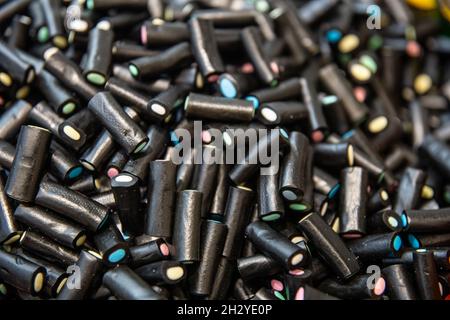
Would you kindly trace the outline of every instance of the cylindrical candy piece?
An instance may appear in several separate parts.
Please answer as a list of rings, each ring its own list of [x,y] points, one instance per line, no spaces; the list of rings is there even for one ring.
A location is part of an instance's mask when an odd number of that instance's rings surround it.
[[[273,229],[263,222],[254,222],[246,227],[246,234],[249,239],[260,251],[276,260],[286,268],[289,270],[299,266],[304,260],[304,256],[302,253],[302,249],[294,244],[287,238]]]
[[[103,283],[114,295],[116,297],[123,300],[166,300],[154,291],[147,282],[146,282],[127,266],[119,266],[107,272],[103,277]]]
[[[339,210],[340,214],[340,225],[339,230],[344,238],[349,238],[360,237],[366,233],[366,207],[367,197],[368,177],[367,173],[363,168],[357,167],[344,169],[342,172],[341,177],[342,186],[340,194],[340,206]]]
[[[0,172],[0,243],[6,245],[14,243],[20,239],[20,232],[16,224],[13,214],[13,208],[5,192],[5,180],[3,176],[3,172]]]
[[[41,177],[48,158],[48,153],[51,140],[51,133],[47,130],[43,128],[32,126],[23,126],[20,133],[13,164],[6,186],[6,193],[13,199],[23,202],[32,202],[34,199],[38,190]]]
[[[87,81],[95,85],[102,86],[105,84],[108,76],[110,64],[112,59],[112,47],[114,35],[111,24],[105,20],[100,22],[89,32],[89,40],[84,63],[84,73]]]
[[[329,89],[331,93],[335,95],[341,100],[342,104],[346,111],[347,115],[352,122],[357,124],[364,120],[364,119],[368,113],[368,107],[364,104],[359,102],[354,96],[352,88],[350,84],[336,65],[331,64],[322,68],[319,72],[320,78],[324,85]]]
[[[130,118],[109,92],[100,92],[93,97],[89,102],[89,108],[97,117],[103,125],[110,133],[116,142],[124,148],[129,154],[140,152],[146,145],[149,139],[139,126]]]
[[[58,300],[82,300],[88,295],[96,279],[98,278],[103,267],[101,259],[97,253],[84,250],[82,250],[79,256],[79,258],[75,265],[78,268],[72,268],[73,274],[68,280],[57,297]]]
[[[110,222],[101,230],[94,236],[94,242],[97,248],[101,254],[104,262],[108,265],[115,265],[123,261],[128,257],[129,253],[128,248],[128,244],[124,240],[120,232],[114,223]]]
[[[16,255],[8,253],[4,251],[0,251],[0,275],[2,280],[18,289],[34,295],[38,294],[44,287],[46,273],[44,268]]]
[[[87,227],[91,231],[96,232],[103,224],[106,220],[109,214],[109,209],[102,205],[94,201],[82,194],[53,182],[47,181],[42,181],[35,199],[36,204],[43,206],[63,215]]]
[[[251,102],[245,100],[231,99],[220,97],[209,96],[201,94],[192,93],[186,98],[185,107],[186,116],[191,118],[215,120],[224,122],[228,121],[235,122],[251,122],[254,116],[255,110]]]
[[[346,246],[341,239],[321,217],[315,213],[311,213],[304,218],[299,223],[301,228],[319,254],[328,264],[340,278],[345,279],[350,278],[358,272],[360,268],[355,256]]]
[[[112,188],[117,206],[119,217],[122,224],[123,231],[128,235],[134,236],[142,234],[144,220],[140,208],[140,202],[141,196],[138,178],[132,175],[126,173],[122,173],[112,178],[111,186]]]
[[[219,221],[209,220],[205,220],[202,226],[201,259],[199,264],[189,279],[190,283],[190,292],[195,295],[206,296],[210,294],[214,280],[215,273],[221,256],[227,233],[227,226]]]
[[[17,100],[6,110],[2,114],[0,118],[0,140],[9,140],[15,136],[27,119],[29,114],[32,109],[32,105],[26,101],[22,100]]]
[[[35,206],[29,206],[19,205],[14,212],[14,217],[20,222],[36,230],[58,242],[70,248],[77,248],[84,244],[86,237],[86,232],[78,225],[64,219],[58,215],[52,212],[44,210],[45,209]]]
[[[175,214],[175,219],[173,235],[173,244],[175,248],[175,260],[186,263],[191,263],[200,260],[200,243],[201,221],[201,213],[202,193],[194,190],[186,190],[179,193]]]
[[[417,298],[415,287],[408,270],[407,266],[402,264],[395,264],[390,266],[389,266],[382,269],[382,273],[386,280],[387,289],[387,293],[388,297],[392,300],[416,300]]]
[[[146,215],[145,234],[152,236],[159,237],[168,238],[172,236],[174,211],[174,207],[176,188],[175,182],[176,166],[171,160],[157,160],[150,163],[150,169],[148,187],[148,206],[146,210]]]
[[[438,275],[436,266],[433,255],[433,252],[425,249],[417,249],[413,254],[414,264],[414,268],[416,279],[417,286],[420,297],[424,300],[442,300],[442,298],[439,287]]]
[[[240,254],[244,240],[245,230],[247,224],[250,218],[251,210],[251,203],[253,196],[252,190],[244,187],[230,187],[228,194],[228,197],[225,210],[225,218],[224,223],[228,226],[228,231],[222,254],[226,259],[234,260],[241,255]]]
[[[136,267],[157,261],[167,259],[170,257],[170,250],[168,245],[163,239],[158,239],[136,246],[130,247],[129,251],[130,251],[131,264]]]

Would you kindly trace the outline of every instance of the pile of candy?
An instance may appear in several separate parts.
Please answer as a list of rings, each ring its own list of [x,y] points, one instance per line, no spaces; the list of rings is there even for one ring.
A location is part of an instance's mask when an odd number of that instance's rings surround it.
[[[0,299],[121,299],[182,300],[186,299],[281,300],[342,299],[439,300],[450,297],[450,101],[450,4],[443,0],[309,0],[71,0],[0,0],[0,184]]]

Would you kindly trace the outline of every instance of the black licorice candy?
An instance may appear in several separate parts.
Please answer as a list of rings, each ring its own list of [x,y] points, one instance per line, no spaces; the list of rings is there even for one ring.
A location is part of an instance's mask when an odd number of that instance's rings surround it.
[[[388,207],[391,203],[390,199],[389,194],[384,188],[380,188],[379,190],[375,190],[369,197],[368,201],[367,202],[367,209],[371,212],[375,212],[383,209]]]
[[[59,136],[64,143],[66,145],[70,148],[78,151],[85,146],[86,141],[95,133],[98,131],[92,120],[96,120],[92,113],[89,109],[85,108],[67,118],[58,128]]]
[[[29,113],[28,117],[31,122],[37,125],[49,130],[54,136],[59,137],[59,130],[58,132],[59,127],[65,120],[57,114],[45,101],[42,101],[33,106],[33,107]]]
[[[298,290],[301,287],[305,285],[312,285],[312,278],[313,272],[307,269],[295,269],[284,275],[283,280],[284,284],[283,285],[285,291],[288,298],[292,297]],[[276,282],[272,284],[277,285]]]
[[[270,163],[262,163],[267,161],[267,159],[263,159],[263,154],[268,154],[269,149],[277,145],[278,144],[279,150],[285,149],[288,145],[289,137],[286,131],[280,128],[272,130],[261,137],[257,143],[250,146],[247,154],[244,160],[240,159],[229,172],[229,177],[234,184],[238,186],[246,183],[250,179],[254,177],[258,170],[264,165],[268,165]],[[271,154],[272,158],[278,156],[275,154]],[[271,169],[264,168],[266,171]]]
[[[0,139],[5,140],[9,140],[15,136],[19,131],[21,127],[26,121],[29,114],[32,109],[32,105],[28,102],[23,100],[17,100],[1,115],[0,120]]]
[[[122,65],[115,64],[112,69],[112,73],[114,77],[116,77],[125,82],[130,86],[135,89],[141,90],[145,92],[145,91],[149,91],[151,93],[159,93],[169,89],[170,85],[170,80],[162,78],[152,79],[148,81],[139,81],[134,78],[130,73],[127,67]]]
[[[173,233],[172,238],[175,249],[174,260],[185,263],[192,263],[200,260],[200,248],[201,216],[202,193],[195,190],[186,190],[179,193],[177,200]]]
[[[245,229],[250,218],[251,210],[251,203],[253,196],[253,192],[251,189],[243,187],[229,187],[228,196],[225,209],[225,215],[224,222],[228,228],[228,232],[226,238],[222,254],[226,259],[233,260],[237,259],[239,257],[244,241]]]
[[[106,272],[103,278],[103,283],[118,299],[127,300],[167,300],[155,292],[146,282],[127,266],[119,266]]]
[[[182,42],[171,47],[161,52],[157,55],[148,57],[143,57],[132,60],[128,63],[129,72],[133,77],[138,79],[154,77],[165,71],[170,71],[177,68],[192,60],[191,45],[187,42]]]
[[[333,199],[337,195],[339,190],[341,186],[338,180],[334,177],[318,167],[313,167],[313,174],[314,190],[319,193],[325,196],[329,199]]]
[[[133,267],[137,267],[158,261],[168,259],[171,254],[169,245],[161,238],[142,244],[130,247],[129,249],[130,255],[131,263]]]
[[[393,233],[376,234],[368,235],[359,239],[354,239],[346,243],[350,251],[362,261],[373,261],[379,259],[386,258],[390,256],[398,256],[403,248],[403,241],[398,233],[393,232]]]
[[[108,79],[105,85],[105,89],[107,90],[121,102],[131,105],[146,119],[153,120],[152,114],[148,113],[147,108],[149,97],[133,88],[125,81],[117,77],[112,77]],[[160,120],[158,116],[155,120]]]
[[[145,234],[158,237],[168,238],[172,236],[173,227],[176,192],[176,187],[175,183],[176,175],[176,166],[171,161],[158,160],[150,162],[148,189],[149,197],[146,211]]]
[[[216,184],[217,178],[217,173],[219,169],[219,165],[214,162],[214,158],[219,151],[213,146],[204,146],[202,151],[203,155],[202,164],[195,165],[191,185],[191,189],[196,190],[202,193],[202,206],[201,212],[202,218],[206,218],[209,212],[210,207],[214,189],[213,189]]]
[[[21,257],[0,250],[0,275],[5,282],[19,289],[32,294],[33,295],[39,294],[45,285],[45,281],[46,273],[44,268]]]
[[[226,257],[221,257],[217,269],[213,286],[210,294],[207,299],[210,300],[222,300],[226,297],[231,284],[233,275],[233,271],[236,266],[235,261],[227,259]]]
[[[88,82],[98,86],[102,86],[106,83],[112,58],[112,48],[114,35],[111,24],[106,20],[99,22],[90,32],[88,45],[83,67],[83,72]]]
[[[217,174],[216,186],[215,191],[212,197],[211,203],[210,210],[209,210],[211,214],[219,215],[223,216],[225,213],[225,208],[228,194],[229,186],[228,176],[229,166],[226,164],[219,164],[219,168]],[[179,167],[177,174],[177,181],[181,175],[180,173],[181,167]]]
[[[409,271],[407,266],[402,264],[396,264],[389,266],[382,269],[382,273],[386,281],[386,293],[388,297],[392,300],[417,300],[418,296],[417,297],[416,291],[412,277]]]
[[[435,262],[433,258],[433,253],[424,249],[418,249],[413,253],[414,261],[414,269],[418,291],[420,297],[424,300],[442,300],[442,298],[439,287],[438,276]]]
[[[138,155],[129,158],[122,171],[134,175],[139,178],[142,182],[146,181],[149,171],[149,163],[154,160],[161,156],[165,149],[167,142],[167,128],[163,128],[158,126],[151,125],[147,130],[147,134],[149,141],[143,151]]]
[[[50,73],[43,69],[38,72],[37,77],[37,85],[44,96],[47,100],[50,106],[58,113],[64,115],[69,115],[76,111],[79,105],[79,103],[75,97]]]
[[[9,245],[19,240],[21,235],[20,230],[17,225],[13,216],[14,210],[9,198],[7,196],[5,190],[5,179],[3,173],[4,172],[0,172],[0,243],[4,245]]]
[[[268,172],[259,176],[258,183],[258,212],[259,218],[263,221],[270,222],[275,221],[281,219],[284,215],[284,206],[283,201],[280,195],[278,185],[279,178],[278,171],[274,167],[270,167]]]
[[[275,260],[271,258],[261,254],[239,258],[237,261],[237,267],[240,275],[244,280],[248,281],[256,278],[265,277],[277,274],[282,270],[282,266]]]
[[[319,51],[319,48],[313,36],[311,31],[308,26],[303,23],[297,13],[295,4],[291,1],[283,1],[280,6],[283,14],[282,23],[288,27],[291,31],[296,40],[312,55],[316,55]]]
[[[196,61],[204,78],[205,78],[210,82],[214,82],[215,78],[222,73],[225,69],[223,62],[218,49],[217,38],[214,33],[214,26],[212,21],[210,20],[199,18],[194,18],[189,20],[189,27],[192,50]]]
[[[148,141],[148,138],[142,130],[127,114],[109,92],[100,92],[93,97],[89,102],[88,107],[110,133],[114,140],[126,150],[129,154],[134,153],[139,153],[146,145]]]
[[[274,87],[257,90],[250,93],[246,98],[248,100],[252,102],[254,107],[258,109],[261,104],[268,102],[284,101],[289,100],[294,100],[295,98],[300,96],[301,88],[300,82],[300,78],[293,78],[288,80],[280,82],[278,86]]]
[[[61,181],[72,181],[78,178],[83,172],[83,168],[82,166],[73,155],[54,141],[52,141],[50,148],[51,152],[50,165],[49,169],[52,174]]]
[[[327,65],[320,70],[319,74],[321,80],[330,91],[340,99],[348,117],[354,123],[360,123],[364,120],[367,115],[368,111],[368,107],[365,105],[357,101],[353,94],[353,92],[350,83],[344,77],[339,69],[336,65]]]
[[[402,263],[408,271],[414,271],[414,250],[423,247],[432,252],[437,268],[441,296],[448,296],[449,251],[441,246],[450,246],[444,207],[450,203],[448,158],[447,101],[450,96],[448,64],[442,60],[450,47],[439,21],[422,14],[415,0],[409,1],[413,11],[398,3],[380,4],[381,11],[394,19],[382,19],[382,32],[368,31],[365,25],[367,4],[335,1],[312,1],[306,5],[287,0],[267,2],[219,4],[207,0],[200,3],[170,3],[142,0],[89,0],[84,3],[50,0],[15,0],[0,5],[0,23],[14,63],[0,68],[0,133],[6,133],[0,141],[0,162],[4,174],[11,176],[20,125],[37,125],[50,130],[53,135],[48,160],[40,172],[44,180],[84,194],[83,204],[70,214],[54,211],[58,218],[88,231],[89,240],[83,245],[101,266],[108,257],[105,250],[123,240],[138,251],[135,265],[133,256],[120,262],[131,268],[148,266],[147,283],[160,299],[304,300],[332,298],[323,283],[343,288],[335,297],[347,298],[346,290],[353,287],[352,298],[381,298],[354,284],[364,278],[375,280],[362,272],[373,263],[382,268]],[[174,203],[175,192],[193,189],[193,164],[185,163],[195,155],[188,156],[173,174],[172,201],[160,196],[157,178],[147,182],[150,162],[161,158],[174,163],[179,146],[201,141],[208,151],[215,141],[214,128],[222,132],[227,153],[237,149],[243,136],[226,129],[272,129],[277,126],[309,136],[298,146],[291,146],[303,160],[293,178],[298,179],[292,198],[279,203],[283,170],[278,179],[271,175],[270,190],[260,186],[256,200],[244,192],[242,202],[232,204],[227,191],[258,187],[258,169],[268,170],[270,164],[262,161],[248,167],[231,164],[217,165],[218,174],[210,174],[199,189],[204,193],[206,213],[200,223],[204,228],[209,219],[222,220],[232,236],[226,236],[223,248],[217,245],[207,266],[213,269],[212,276],[193,279],[199,263],[185,267],[186,281],[176,283],[159,272],[176,253],[176,247],[172,247]],[[310,212],[318,212],[337,235],[347,227],[338,215],[344,205],[337,195],[346,196],[345,179],[338,179],[341,169],[355,165],[368,172],[365,203],[346,204],[360,213],[367,204],[366,234],[359,245],[344,238],[346,245],[359,252],[361,273],[347,279],[339,274],[346,268],[329,267],[335,260],[354,261],[352,256],[322,254],[328,243],[319,246],[316,239],[324,231],[316,229],[311,237],[296,223]],[[78,260],[79,253],[48,238],[53,227],[17,222],[17,227],[10,224],[12,218],[6,217],[4,251],[24,256],[30,253],[60,270],[50,274],[38,297],[0,280],[0,299],[52,299],[63,270]],[[288,273],[275,259],[268,258],[247,266],[248,278],[238,274],[240,259],[253,258],[260,252],[242,233],[246,226],[260,220],[258,212],[272,211],[271,204],[286,215],[269,226],[313,259],[307,270],[295,269]],[[108,178],[120,175],[120,171],[131,176],[136,183],[127,203],[134,213],[153,202],[162,229],[169,230],[164,238],[139,231],[129,232],[124,214],[113,213],[109,222],[117,229],[113,241],[90,242],[107,229],[97,228],[99,220],[79,213],[81,207],[95,216],[99,209],[94,201],[111,210],[120,211]],[[148,134],[149,142],[140,154],[132,154],[116,141],[89,108],[77,109],[96,95],[98,89],[108,91],[127,109],[133,108],[137,116],[134,122]],[[127,289],[111,290],[99,282],[108,268],[100,268],[84,294],[71,293],[78,299],[123,299],[133,296]],[[194,116],[179,106],[193,92],[206,97],[206,108]],[[234,99],[226,102],[250,114],[226,120],[228,106],[215,114],[212,101],[221,96]],[[129,62],[152,59],[154,68],[143,78],[132,76]],[[36,79],[30,84],[11,74],[13,64],[35,69]],[[95,40],[96,25],[109,25],[117,42]],[[287,139],[282,139],[280,148],[270,151],[282,163],[293,154],[287,147]],[[429,177],[422,183],[407,181],[409,168],[418,168]],[[102,73],[89,78],[98,84],[108,80],[105,90],[85,80],[89,69]],[[18,202],[4,195],[10,210],[36,204]],[[79,159],[89,160],[96,170],[83,175]],[[7,243],[22,234],[23,251]],[[276,77],[280,84],[272,89],[263,78],[268,75]],[[393,275],[386,283],[396,290],[403,285]],[[204,76],[201,63],[214,63],[210,76]],[[353,163],[349,162],[344,145],[353,145]],[[203,124],[200,133],[193,129],[197,120],[214,120]],[[405,250],[395,250],[396,235],[404,242]],[[245,143],[254,154],[263,150],[252,143]],[[191,48],[176,55],[167,54],[183,46]],[[66,194],[52,200],[66,206]],[[256,137],[269,145],[278,141],[263,139],[260,130]],[[72,277],[66,279],[76,286],[77,275],[68,269]],[[197,23],[201,30],[195,35],[188,27]],[[203,245],[200,239],[200,264],[204,262]],[[256,109],[247,108],[239,98],[247,100]],[[382,297],[397,299],[390,289]],[[321,108],[327,120],[319,126]],[[181,128],[187,128],[193,140],[181,133]],[[128,223],[134,227],[144,227],[142,221]],[[328,65],[333,68],[324,80],[324,74]],[[313,152],[322,148],[321,160]],[[34,106],[29,114],[25,100]],[[108,134],[108,143],[97,143]],[[200,238],[205,239],[205,232],[197,230]],[[341,149],[333,154],[327,147]],[[329,242],[341,244],[342,237]],[[195,53],[195,41],[202,49]],[[52,46],[68,48],[58,52]],[[302,87],[299,76],[307,85]]]
[[[299,223],[301,229],[307,237],[319,254],[340,278],[345,279],[350,278],[360,271],[360,267],[355,256],[347,247],[339,237],[325,222],[320,216],[315,213],[311,213],[301,220]]]
[[[354,150],[352,144],[348,143],[340,143],[336,144],[332,143],[319,143],[314,145],[314,159],[316,163],[320,166],[325,167],[339,167],[337,168],[352,167],[354,164]]]
[[[62,54],[58,49],[54,47],[46,50],[44,54],[45,68],[65,85],[67,88],[72,90],[78,94],[84,99],[88,101],[97,93],[97,89],[86,81],[83,76],[79,66]]]
[[[289,239],[280,234],[263,222],[254,222],[246,227],[246,235],[255,246],[265,254],[270,256],[284,266],[288,270],[292,269],[301,265],[304,260],[304,256],[301,249],[290,241]]]
[[[67,47],[68,43],[64,30],[63,26],[63,22],[60,15],[61,7],[59,1],[55,0],[42,0],[40,1],[45,18],[48,29],[49,37],[52,41],[55,46],[61,49],[65,49]]]
[[[255,69],[256,73],[262,82],[273,87],[278,84],[278,71],[277,67],[275,63],[270,61],[265,53],[263,48],[262,37],[259,31],[256,27],[246,27],[241,32],[241,38],[242,42],[247,54]]]
[[[0,67],[5,70],[14,80],[21,84],[30,84],[34,80],[35,76],[35,69],[31,64],[27,63],[21,59],[17,53],[15,48],[11,47],[4,42],[0,41]]]
[[[132,236],[142,234],[144,218],[140,210],[140,199],[141,195],[139,185],[139,179],[129,174],[123,173],[112,178],[111,185],[113,191],[118,212],[123,230],[126,234]]]
[[[221,74],[217,82],[222,96],[229,98],[237,98],[242,97],[246,94],[253,90],[257,87],[259,82],[252,77],[254,76],[235,70],[237,71],[228,71]]]
[[[445,232],[449,230],[449,217],[450,217],[448,208],[441,208],[443,209],[431,210],[405,210],[404,212],[406,215],[408,223],[408,231],[415,233],[438,233]]]
[[[32,1],[28,0],[19,0],[17,1],[4,3],[1,8],[0,11],[0,23],[3,24],[5,23],[12,17],[16,14],[21,12],[25,10],[30,3]]]
[[[210,293],[213,285],[215,272],[217,268],[222,252],[228,230],[226,225],[218,221],[212,220],[204,220],[202,224],[201,236],[202,236],[201,244],[200,263],[193,272],[189,279],[190,287],[190,293],[201,296],[208,296]]]
[[[63,269],[56,265],[48,262],[44,260],[25,252],[22,250],[14,250],[14,254],[16,254],[21,257],[35,264],[44,268],[46,273],[45,282],[45,288],[40,292],[45,292],[45,294],[53,298],[55,298],[60,292],[67,281],[68,277],[67,273]]]
[[[97,171],[101,171],[103,165],[112,154],[116,146],[115,142],[110,133],[105,129],[104,129],[91,145],[88,147],[80,157],[80,162],[82,163],[83,167],[92,172]]]
[[[324,140],[326,131],[328,130],[328,126],[322,109],[322,105],[318,101],[317,94],[314,89],[311,82],[306,78],[300,78],[301,94],[303,102],[305,106],[308,111],[308,116],[310,128],[310,135],[313,142],[318,143]]]
[[[36,230],[54,240],[70,248],[77,248],[83,245],[86,239],[86,232],[79,226],[71,222],[66,220],[52,212],[48,211],[36,206],[29,206],[19,205],[14,212],[14,218],[18,221]]]
[[[416,246],[417,248],[424,247],[428,248],[429,247],[435,247],[450,246],[450,233],[446,232],[448,233],[419,234],[415,234],[414,237],[417,241],[418,246]]]
[[[303,198],[306,188],[305,186],[308,167],[308,162],[309,142],[308,138],[300,132],[295,131],[290,133],[289,140],[289,151],[285,157],[282,165],[279,185],[281,194],[285,200],[293,202],[300,200]]]
[[[47,130],[43,128],[32,126],[23,126],[19,135],[18,145],[16,151],[13,164],[5,189],[9,197],[22,202],[32,202],[34,199],[38,190],[40,180],[43,174],[42,172],[46,164],[51,138],[51,133]]]
[[[294,300],[298,300],[302,301],[304,300],[308,301],[309,300],[339,300],[339,298],[333,296],[327,293],[325,293],[313,287],[306,284],[302,286],[295,292]]]
[[[105,170],[106,174],[109,178],[113,178],[119,174],[122,170],[126,164],[128,162],[129,158],[125,151],[121,150],[117,150],[109,160],[106,166]]]
[[[363,168],[357,167],[342,169],[341,178],[342,187],[340,192],[339,221],[339,233],[345,238],[355,238],[363,236],[366,232],[366,216],[368,176],[367,172]]]
[[[48,181],[42,181],[35,199],[35,203],[41,206],[48,208],[69,218],[87,227],[91,231],[96,232],[103,224],[107,220],[109,213],[109,209],[102,205],[90,199],[86,196],[56,183]]]
[[[394,204],[394,209],[399,215],[405,210],[411,209],[415,209],[419,202],[422,189],[425,183],[426,177],[426,173],[421,170],[412,168],[407,168],[403,174],[398,190],[397,197]]]
[[[387,209],[379,211],[370,214],[367,218],[366,225],[367,223],[367,229],[369,233],[385,233],[393,231],[394,232],[399,232],[406,228],[405,224],[405,219],[401,217],[394,211],[390,209]]]
[[[73,250],[61,245],[46,237],[32,231],[28,230],[23,233],[20,239],[20,244],[22,248],[32,253],[45,257],[45,259],[53,262],[63,266],[68,266],[76,263],[78,259],[78,254]]]
[[[110,222],[94,235],[93,240],[102,257],[104,262],[108,265],[115,265],[120,263],[127,259],[129,254],[128,245],[124,240],[120,232],[114,223]]]
[[[289,204],[289,209],[297,213],[307,213],[311,212],[314,208],[314,190],[313,167],[313,155],[312,146],[307,145],[305,154],[306,156],[304,174],[305,187],[302,199],[299,201],[294,201]]]
[[[429,158],[432,163],[448,178],[450,177],[450,166],[447,161],[450,156],[450,150],[445,143],[440,141],[431,135],[427,135],[425,138],[420,150],[427,158]]]
[[[325,281],[321,282],[318,288],[322,291],[342,299],[360,299],[364,297],[366,299],[380,299],[384,292],[386,287],[386,280],[382,276],[378,278],[374,282],[369,279],[370,275],[361,275],[355,277],[348,282],[343,284],[333,279],[326,279]],[[370,282],[371,286],[367,286]]]
[[[92,290],[92,285],[100,275],[103,268],[102,262],[96,253],[84,250],[80,252],[79,258],[74,265],[80,269],[77,274],[75,269],[74,272],[68,280],[57,297],[58,300],[82,300],[88,295],[90,290]],[[80,277],[75,279],[75,276]]]
[[[251,102],[245,100],[231,99],[209,96],[201,94],[191,93],[186,99],[184,109],[188,118],[203,119],[238,122],[249,122],[253,119],[255,111]]]
[[[162,284],[173,285],[178,283],[182,281],[186,276],[186,271],[185,267],[182,263],[175,261],[164,260],[143,265],[139,267],[134,270],[138,275],[148,282],[156,284]]]
[[[149,100],[147,107],[148,112],[153,114],[155,118],[156,117],[167,123],[170,119],[171,115],[178,106],[183,102],[185,98],[188,93],[188,87],[184,85],[173,85],[165,91],[160,93],[156,96]]]
[[[182,22],[166,22],[162,24],[153,21],[149,21],[144,23],[141,27],[141,43],[146,46],[159,45],[172,45],[189,39],[190,33],[189,29],[186,23]]]
[[[337,5],[339,1],[335,0],[318,0],[320,1],[309,2],[303,5],[298,12],[299,17],[302,22],[310,25],[316,22],[320,19],[325,15]]]
[[[309,117],[308,109],[302,103],[298,102],[286,101],[288,102],[270,102],[264,103],[258,108],[257,115],[258,120],[264,124],[270,126],[283,125],[287,125],[294,124],[305,119]]]

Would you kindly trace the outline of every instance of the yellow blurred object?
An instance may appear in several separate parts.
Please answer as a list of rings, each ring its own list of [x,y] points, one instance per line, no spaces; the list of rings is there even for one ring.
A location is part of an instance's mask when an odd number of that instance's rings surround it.
[[[407,0],[408,5],[409,5],[420,10],[433,10],[437,8],[438,7],[438,3],[437,0]]]
[[[438,9],[439,7],[443,17],[450,22],[450,1],[448,0],[406,0],[407,4],[414,8],[421,10],[428,11]]]
[[[450,23],[450,5],[449,1],[441,1],[440,4],[442,14]]]

